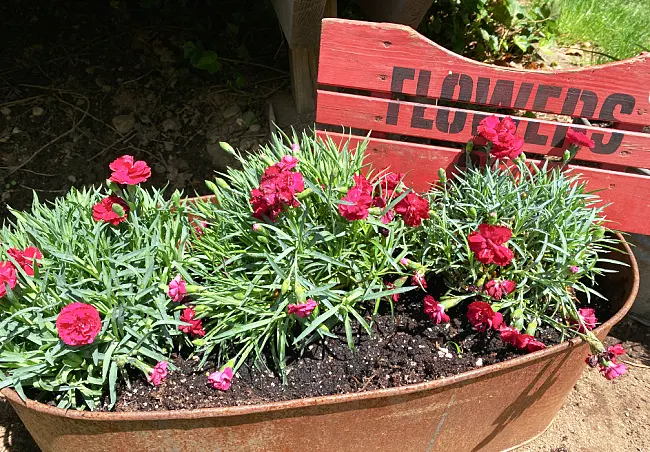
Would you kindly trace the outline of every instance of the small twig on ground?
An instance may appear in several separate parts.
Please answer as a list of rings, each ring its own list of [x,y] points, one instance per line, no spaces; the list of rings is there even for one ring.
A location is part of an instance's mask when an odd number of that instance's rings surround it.
[[[126,143],[134,137],[135,132],[132,132],[123,137],[121,137],[110,145],[107,145],[91,137],[82,131],[82,134],[89,138],[94,142],[104,146],[104,149],[103,149],[88,159],[89,162],[97,158],[103,154],[107,151],[113,148],[117,145],[121,143]]]
[[[123,82],[121,86],[123,86],[127,84],[135,82],[147,76],[153,72],[154,72],[154,68],[146,73],[134,79]]]
[[[0,104],[0,108],[7,107],[15,105],[17,105],[25,103],[29,103],[37,99],[44,97],[44,95],[39,95],[37,96],[32,96],[27,98],[21,99],[16,100]]]
[[[369,384],[373,381],[376,376],[376,371],[374,371],[372,375],[369,377],[368,378],[359,391],[364,391]]]
[[[45,177],[55,177],[61,175],[59,174],[43,173],[32,170],[25,168],[21,168],[20,171],[22,171]],[[0,169],[11,169],[11,167],[0,167]]]
[[[650,369],[650,366],[647,365],[626,360],[622,360],[622,362],[631,366],[636,367],[648,369]]]
[[[67,131],[61,134],[50,141],[41,147],[37,150],[28,158],[18,165],[12,168],[4,174],[2,176],[2,180],[4,180],[11,175],[22,168],[30,162],[39,154],[53,144],[68,135],[75,131],[80,124],[81,124],[88,114],[88,111],[90,107],[90,101],[86,98],[87,107],[85,111],[81,110],[84,113],[80,120],[73,123],[72,127]]]
[[[83,112],[89,117],[94,120],[102,124],[111,130],[119,136],[121,136],[114,127],[108,124],[102,120],[91,114],[81,109],[77,106],[66,101],[59,96],[55,96],[58,100],[74,109],[79,110],[77,111]],[[73,94],[85,99],[89,105],[88,99],[84,96],[80,94]]]

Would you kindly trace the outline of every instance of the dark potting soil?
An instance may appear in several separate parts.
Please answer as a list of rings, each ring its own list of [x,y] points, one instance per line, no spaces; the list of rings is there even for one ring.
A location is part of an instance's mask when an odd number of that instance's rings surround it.
[[[143,378],[133,381],[130,389],[123,387],[119,390],[116,411],[143,411],[189,409],[249,405],[319,396],[367,391],[400,386],[443,378],[513,358],[524,353],[501,341],[496,332],[480,333],[473,330],[466,317],[467,304],[447,311],[452,319],[450,324],[434,325],[422,311],[422,291],[415,291],[402,295],[402,300],[395,304],[393,316],[390,311],[375,316],[371,337],[359,326],[355,336],[355,352],[349,350],[343,328],[336,332],[338,339],[327,339],[309,346],[302,356],[292,356],[287,365],[287,384],[283,386],[279,376],[262,367],[242,366],[234,378],[230,389],[224,392],[211,388],[207,382],[207,375],[218,369],[216,363],[208,362],[201,371],[197,369],[198,359],[186,360],[179,356],[172,359],[178,370],[169,373],[167,379],[159,387],[154,387]],[[562,337],[555,329],[544,327],[537,330],[536,337],[549,346],[559,343]],[[590,306],[596,309],[598,319],[602,322],[611,316],[610,302],[592,300]]]

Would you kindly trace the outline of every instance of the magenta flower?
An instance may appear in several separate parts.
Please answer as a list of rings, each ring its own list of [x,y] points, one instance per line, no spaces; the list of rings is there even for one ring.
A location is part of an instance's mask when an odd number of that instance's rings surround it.
[[[168,289],[168,295],[174,302],[178,302],[182,301],[187,292],[186,286],[186,282],[182,278],[179,273],[174,279],[169,282]]]
[[[252,226],[252,230],[255,232],[260,232],[262,229],[262,225],[258,223],[254,223]]]
[[[408,267],[410,264],[410,260],[404,257],[400,259],[400,264],[404,266],[404,267]]]
[[[570,267],[570,269],[571,273],[575,274],[579,272],[580,271],[580,267],[574,265]]]
[[[312,299],[307,299],[306,303],[298,304],[290,304],[287,306],[288,314],[295,314],[297,317],[304,318],[309,316],[317,306],[317,302]]]
[[[147,380],[155,386],[159,385],[166,379],[168,372],[167,368],[169,363],[166,361],[161,361],[156,364],[151,371],[147,378]]]
[[[214,372],[208,376],[208,381],[210,385],[214,388],[222,391],[226,391],[230,388],[233,377],[233,372],[231,367],[227,367],[222,371],[218,371]]]
[[[587,330],[591,330],[595,328],[597,324],[597,319],[595,315],[595,310],[591,308],[582,308],[578,310],[578,314],[582,323],[579,328],[579,332],[585,333],[585,326]]]
[[[449,316],[444,312],[444,306],[438,302],[430,295],[426,295],[424,298],[424,311],[435,324],[448,323],[450,320]]]
[[[300,151],[300,145],[297,143],[293,143],[291,146],[291,151],[294,153],[296,153]]]

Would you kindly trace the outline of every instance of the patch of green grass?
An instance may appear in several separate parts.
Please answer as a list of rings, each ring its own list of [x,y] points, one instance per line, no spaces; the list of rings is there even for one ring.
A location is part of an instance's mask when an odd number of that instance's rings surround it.
[[[561,0],[561,6],[562,10],[558,25],[561,42],[568,45],[578,42],[589,42],[595,46],[595,50],[614,58],[596,54],[593,55],[593,62],[602,63],[617,59],[624,59],[637,55],[645,49],[650,49],[650,0]]]

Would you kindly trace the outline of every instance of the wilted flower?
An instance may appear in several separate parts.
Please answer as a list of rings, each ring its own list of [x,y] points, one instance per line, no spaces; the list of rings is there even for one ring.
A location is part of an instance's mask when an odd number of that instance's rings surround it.
[[[156,364],[153,368],[150,373],[147,377],[147,380],[155,386],[160,385],[166,378],[168,374],[168,361],[161,361]]]
[[[430,295],[426,295],[424,298],[424,312],[428,315],[432,322],[437,324],[444,323],[448,323],[450,320],[449,316],[445,313],[445,309],[443,305],[438,302]]]
[[[427,284],[425,276],[423,272],[417,271],[412,275],[411,280],[412,285],[415,285],[421,287],[424,291],[427,287]]]
[[[295,304],[289,304],[287,307],[288,314],[293,314],[300,318],[304,318],[309,316],[317,306],[317,302],[312,299],[308,299],[305,303]]]
[[[233,372],[231,367],[227,367],[221,371],[217,371],[212,373],[208,376],[208,381],[210,385],[214,388],[222,391],[226,391],[230,388],[233,377]]]
[[[515,290],[516,286],[515,282],[511,280],[506,280],[502,281],[498,280],[490,280],[485,284],[484,288],[484,292],[493,298],[497,300],[501,300],[505,296],[511,293]]]

